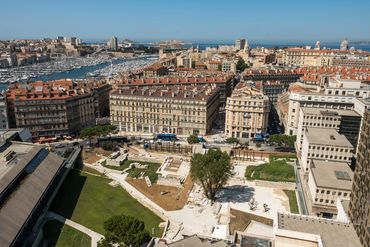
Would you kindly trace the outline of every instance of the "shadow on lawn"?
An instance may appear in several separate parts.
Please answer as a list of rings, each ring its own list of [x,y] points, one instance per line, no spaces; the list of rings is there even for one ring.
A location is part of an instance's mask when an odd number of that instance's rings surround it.
[[[216,201],[221,203],[225,202],[240,203],[249,202],[249,201],[254,195],[255,188],[246,186],[238,185],[232,185],[234,186],[230,186],[222,188],[216,195]]]
[[[60,189],[52,204],[50,210],[65,217],[69,219],[72,217],[73,213],[87,178],[80,173],[82,172],[75,170],[71,170]]]
[[[57,243],[63,227],[63,223],[61,223],[55,220],[51,220],[47,222],[46,222],[43,228],[44,239],[46,240],[44,243],[46,247],[52,247],[56,246],[56,242]]]

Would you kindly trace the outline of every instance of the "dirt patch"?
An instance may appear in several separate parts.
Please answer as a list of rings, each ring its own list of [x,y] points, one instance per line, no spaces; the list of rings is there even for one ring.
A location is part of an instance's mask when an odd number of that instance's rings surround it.
[[[162,185],[154,184],[150,187],[148,187],[144,179],[137,179],[127,178],[127,182],[128,182],[145,195],[151,200],[167,211],[170,211],[182,209],[186,203],[188,199],[189,192],[194,184],[191,179],[189,175],[184,184],[184,188],[178,188],[171,186],[166,186]]]
[[[111,151],[106,151],[101,148],[95,148],[93,149],[87,149],[83,151],[83,160],[85,163],[92,164],[101,159],[103,157],[101,157],[97,155],[102,155],[106,157],[110,155],[113,152]]]
[[[271,226],[273,225],[273,220],[271,219],[245,212],[234,209],[230,209],[230,221],[229,228],[230,234],[234,234],[235,231],[245,231],[245,230],[251,222],[252,220]]]
[[[97,148],[94,148],[94,152],[101,155],[106,156],[106,157],[113,153],[113,151],[107,151],[99,147],[95,147]]]
[[[88,151],[84,150],[83,153],[83,160],[85,163],[92,164],[101,159],[101,157],[97,156],[95,152],[93,151]]]

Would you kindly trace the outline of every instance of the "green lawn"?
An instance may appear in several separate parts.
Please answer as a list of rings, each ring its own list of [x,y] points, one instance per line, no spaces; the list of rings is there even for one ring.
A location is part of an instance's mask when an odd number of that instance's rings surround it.
[[[113,187],[108,184],[111,180],[104,177],[99,177],[73,170],[69,174],[54,201],[51,207],[51,211],[53,211],[104,235],[103,223],[112,216],[122,214],[133,216],[145,222],[146,228],[152,234],[152,228],[155,228],[155,235],[159,236],[162,230],[157,227],[162,220],[151,211],[142,205],[135,199],[128,194],[125,190],[120,187]]]
[[[103,166],[111,169],[120,170],[124,170],[130,166],[130,164],[134,163],[138,163],[149,166],[145,169],[141,169],[135,168],[128,170],[128,176],[134,178],[138,178],[142,172],[144,172],[144,176],[148,176],[152,183],[154,183],[158,180],[158,175],[156,173],[157,169],[159,168],[161,164],[157,163],[150,162],[146,162],[131,160],[125,160],[122,165],[118,166],[107,166],[105,160],[102,164]]]
[[[286,195],[288,196],[289,200],[290,211],[291,213],[295,213],[298,214],[299,212],[297,200],[295,191],[291,190],[283,190]]]
[[[287,162],[291,162],[293,160],[293,156],[285,157],[287,156],[269,156],[269,162],[258,166],[248,166],[246,170],[245,175],[248,180],[263,180],[281,182],[295,182],[295,176],[294,169],[293,165],[288,164]]]
[[[91,238],[87,235],[69,226],[54,220],[45,223],[43,230],[44,232],[44,237],[48,242],[46,247],[91,247]]]

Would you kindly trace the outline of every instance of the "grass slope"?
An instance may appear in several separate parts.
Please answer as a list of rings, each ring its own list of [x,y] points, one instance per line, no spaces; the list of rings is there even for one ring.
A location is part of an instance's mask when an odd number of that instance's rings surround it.
[[[295,213],[298,214],[299,212],[297,200],[295,191],[291,190],[283,190],[286,195],[288,196],[289,200],[290,211],[291,213]]]
[[[46,247],[91,247],[91,238],[87,235],[69,226],[54,220],[45,223],[43,230],[44,230],[44,237],[48,242]]]
[[[111,180],[107,178],[90,175],[83,172],[71,171],[52,204],[51,210],[61,215],[104,235],[103,223],[112,216],[122,214],[133,216],[145,222],[146,229],[152,234],[152,228],[155,228],[155,235],[159,235],[162,231],[157,227],[162,220],[151,211],[142,205],[135,199],[128,194],[125,190],[120,187],[113,187],[108,184]]]

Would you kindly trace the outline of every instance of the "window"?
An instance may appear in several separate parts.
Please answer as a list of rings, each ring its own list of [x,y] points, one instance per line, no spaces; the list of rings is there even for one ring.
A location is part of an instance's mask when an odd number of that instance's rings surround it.
[[[342,194],[345,196],[346,196],[349,194],[347,193]]]

